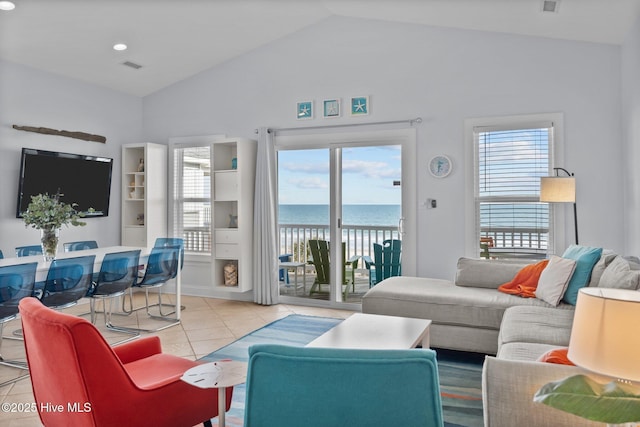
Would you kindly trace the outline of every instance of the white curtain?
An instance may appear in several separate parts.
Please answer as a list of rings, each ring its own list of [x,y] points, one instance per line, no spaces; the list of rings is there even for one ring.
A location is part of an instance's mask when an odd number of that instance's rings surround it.
[[[253,250],[254,294],[254,302],[264,305],[270,305],[279,303],[277,252],[277,222],[276,199],[276,161],[274,144],[272,134],[264,127],[259,129],[257,153],[254,210],[254,246]]]

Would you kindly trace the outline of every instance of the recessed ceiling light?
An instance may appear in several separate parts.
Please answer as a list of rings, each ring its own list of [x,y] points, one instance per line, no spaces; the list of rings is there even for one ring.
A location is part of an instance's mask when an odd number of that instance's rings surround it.
[[[15,9],[15,5],[13,2],[9,1],[0,1],[0,10],[9,11]]]
[[[127,49],[127,45],[123,43],[116,43],[118,44],[114,44],[113,49],[117,51],[123,51]]]

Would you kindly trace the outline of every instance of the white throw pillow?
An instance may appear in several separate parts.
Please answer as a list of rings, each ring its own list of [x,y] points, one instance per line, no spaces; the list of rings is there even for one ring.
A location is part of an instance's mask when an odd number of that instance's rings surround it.
[[[556,256],[552,256],[547,266],[541,273],[535,294],[537,298],[542,300],[553,306],[557,306],[561,300],[564,294],[575,269],[576,261]]]

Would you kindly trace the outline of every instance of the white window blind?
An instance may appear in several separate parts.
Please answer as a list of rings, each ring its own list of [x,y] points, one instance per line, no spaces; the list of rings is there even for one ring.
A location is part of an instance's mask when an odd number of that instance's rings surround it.
[[[551,169],[553,148],[553,123],[535,123],[522,126],[502,127],[475,127],[474,134],[476,157],[476,226],[478,238],[488,245],[490,254],[497,256],[524,256],[543,257],[552,245],[551,214],[548,204],[539,202],[540,177],[549,175]]]
[[[182,236],[185,242],[185,251],[204,253],[211,253],[211,233],[211,145],[193,147],[174,147],[174,157],[173,232],[173,236]]]

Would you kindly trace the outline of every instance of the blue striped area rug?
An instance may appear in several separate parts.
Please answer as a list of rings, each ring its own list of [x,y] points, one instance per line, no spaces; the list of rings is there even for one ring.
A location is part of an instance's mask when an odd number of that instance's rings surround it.
[[[483,427],[482,415],[481,382],[482,356],[436,349],[445,422],[445,427]],[[248,362],[248,348],[255,343],[265,343],[304,346],[342,321],[339,319],[298,315],[291,315],[271,323],[200,359],[207,362],[225,359],[230,359]],[[232,405],[226,416],[226,425],[230,427],[242,427],[245,403],[245,385],[234,386]],[[217,427],[217,417],[211,421]]]

